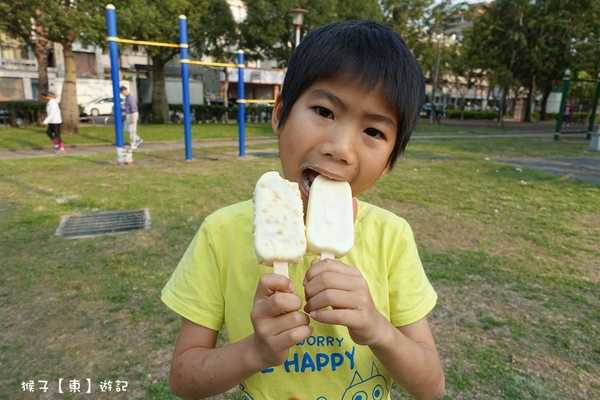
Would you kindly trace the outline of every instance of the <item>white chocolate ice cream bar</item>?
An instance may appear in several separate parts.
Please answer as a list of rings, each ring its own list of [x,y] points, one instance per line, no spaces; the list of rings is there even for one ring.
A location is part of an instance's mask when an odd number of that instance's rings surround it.
[[[271,171],[262,175],[256,184],[254,192],[254,224],[253,228],[255,253],[260,263],[272,266],[276,263],[287,263],[296,264],[301,262],[306,251],[305,227],[303,217],[303,205],[298,184],[284,179],[275,171]]]
[[[318,175],[314,180],[310,188],[306,221],[306,226],[308,251],[313,254],[320,254],[322,258],[340,258],[347,254],[354,245],[354,218],[352,194],[351,187],[347,182],[329,179],[322,175]]]

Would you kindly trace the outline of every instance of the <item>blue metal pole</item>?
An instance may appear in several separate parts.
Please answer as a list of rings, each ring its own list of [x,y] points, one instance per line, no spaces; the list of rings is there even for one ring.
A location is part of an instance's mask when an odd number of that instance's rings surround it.
[[[187,26],[187,18],[183,15],[179,15],[179,22],[180,46],[180,57],[182,80],[183,107],[184,119],[184,129],[185,147],[186,161],[192,161],[192,155],[191,125],[190,110],[189,74],[189,68]]]
[[[244,82],[244,50],[238,50],[237,58],[238,68],[238,118],[239,140],[239,156],[241,157],[245,156],[245,105]],[[225,98],[224,102],[228,100]]]
[[[118,45],[115,39],[117,39],[116,11],[114,6],[110,4],[106,6],[107,28],[111,71],[111,77],[113,89],[113,110],[116,141],[117,153],[117,160],[119,163],[123,160],[119,157],[120,152],[124,155],[124,146],[122,120],[122,114],[120,98],[120,94],[118,49]]]

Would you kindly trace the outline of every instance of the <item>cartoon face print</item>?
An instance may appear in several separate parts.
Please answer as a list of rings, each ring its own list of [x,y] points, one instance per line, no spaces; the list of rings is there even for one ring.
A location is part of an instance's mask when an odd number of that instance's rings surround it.
[[[354,376],[350,385],[344,394],[341,400],[379,400],[384,399],[388,392],[388,387],[387,382],[384,376],[380,374],[375,363],[372,364],[371,377],[364,380],[357,371]]]
[[[240,384],[241,393],[241,400],[254,400],[252,396],[246,391],[246,387],[242,384]]]

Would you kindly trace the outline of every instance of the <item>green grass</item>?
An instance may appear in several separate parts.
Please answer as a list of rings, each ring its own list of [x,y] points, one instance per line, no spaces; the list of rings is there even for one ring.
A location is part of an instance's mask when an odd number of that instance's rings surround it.
[[[51,145],[45,133],[45,128],[41,126],[35,127],[25,128],[0,128],[0,149],[37,148]],[[515,133],[514,128],[504,127],[471,127],[468,122],[463,126],[454,124],[450,125],[443,125],[431,124],[426,120],[420,120],[416,128],[415,134],[423,136],[429,135],[475,133],[484,134]],[[78,135],[63,134],[63,140],[67,145],[80,144],[115,144],[114,126],[110,124],[106,126],[101,124],[93,125],[86,123],[81,123]],[[157,125],[141,124],[138,128],[138,133],[146,141],[182,141],[184,136],[184,128],[182,124]],[[192,124],[191,129],[192,139],[238,138],[238,127],[234,120],[228,124]],[[245,128],[246,137],[274,136],[270,123],[246,123]],[[124,138],[128,142],[127,133]]]
[[[30,147],[37,148],[51,145],[43,127],[32,127],[28,128],[0,128],[0,149],[13,149]],[[66,145],[77,144],[115,144],[115,131],[113,126],[82,124],[79,128],[79,135],[62,134],[62,138]],[[167,141],[176,140],[183,141],[184,135],[184,129],[182,124],[158,125],[151,125],[145,124],[138,127],[138,133],[146,141]],[[191,131],[192,139],[238,138],[238,127],[234,124],[193,124]],[[247,123],[245,129],[245,135],[249,137],[274,136],[270,124],[264,123]],[[127,133],[124,133],[124,140],[128,141]]]
[[[182,162],[181,151],[136,152],[135,166],[117,167],[112,154],[0,161],[0,398],[40,398],[38,393],[23,397],[21,381],[48,380],[56,396],[58,379],[91,379],[95,385],[104,380],[125,380],[129,382],[127,398],[170,398],[167,381],[171,353],[180,320],[159,301],[160,292],[204,218],[219,207],[251,197],[254,183],[265,170],[281,170],[277,157],[237,157],[237,147],[197,149],[193,162]],[[600,397],[600,303],[598,263],[600,256],[600,186],[526,169],[521,172],[494,159],[517,157],[575,156],[598,157],[586,150],[588,142],[575,138],[518,138],[417,139],[411,142],[394,170],[361,197],[405,217],[413,228],[425,268],[440,298],[429,319],[446,372],[447,388],[443,398],[584,399]],[[126,234],[85,239],[60,239],[53,235],[62,216],[67,214],[150,208],[152,229]],[[154,140],[178,126],[166,126],[141,134]],[[81,135],[99,141],[109,129],[97,127]],[[237,398],[235,390],[214,399]],[[395,387],[393,399],[408,398]],[[248,149],[276,149],[276,143]],[[2,147],[11,147],[2,129]],[[42,136],[43,130],[18,130]],[[222,331],[218,343],[226,343],[226,334]]]

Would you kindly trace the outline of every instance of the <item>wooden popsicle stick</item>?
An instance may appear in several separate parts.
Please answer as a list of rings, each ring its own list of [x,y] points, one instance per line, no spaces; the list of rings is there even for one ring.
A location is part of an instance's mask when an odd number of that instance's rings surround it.
[[[274,273],[278,274],[283,275],[288,278],[289,278],[288,267],[288,263],[286,262],[278,261],[274,261],[273,263]]]
[[[335,259],[335,258],[334,254],[325,252],[324,252],[322,253],[321,254],[321,260],[328,258],[331,259]]]

